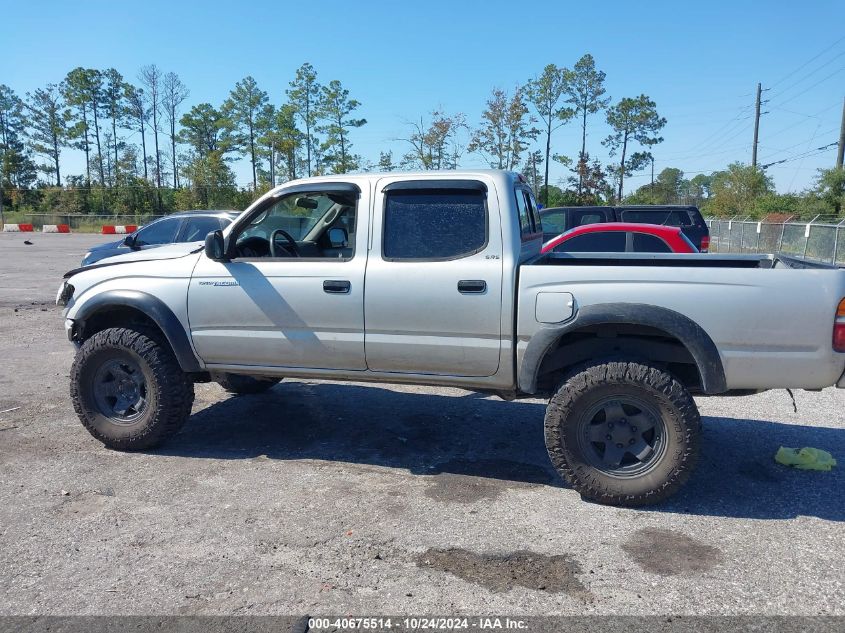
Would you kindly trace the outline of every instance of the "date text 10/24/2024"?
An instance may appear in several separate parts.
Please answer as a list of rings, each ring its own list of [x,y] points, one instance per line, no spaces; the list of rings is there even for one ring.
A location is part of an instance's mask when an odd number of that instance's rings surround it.
[[[315,617],[308,620],[308,630],[357,630],[380,631],[395,630],[406,631],[429,630],[527,630],[527,622],[519,619],[492,617],[467,618],[463,617],[401,617],[397,618],[385,617]]]

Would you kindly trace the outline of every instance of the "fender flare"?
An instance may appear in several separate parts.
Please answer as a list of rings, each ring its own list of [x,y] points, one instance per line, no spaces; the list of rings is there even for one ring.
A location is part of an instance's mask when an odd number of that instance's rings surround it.
[[[607,324],[629,324],[653,327],[664,331],[678,339],[692,355],[701,377],[703,391],[707,394],[716,394],[728,391],[723,364],[717,346],[703,328],[686,316],[671,309],[646,304],[624,303],[607,303],[586,306],[579,309],[574,319],[562,325],[542,328],[532,336],[525,351],[518,374],[518,388],[525,393],[536,393],[538,374],[543,359],[562,336],[588,326]]]
[[[96,295],[84,303],[73,318],[76,331],[84,333],[85,322],[102,311],[117,307],[128,307],[136,309],[144,314],[154,322],[164,334],[183,371],[190,373],[203,371],[195,354],[182,324],[170,308],[159,298],[144,292],[133,290],[107,290]]]

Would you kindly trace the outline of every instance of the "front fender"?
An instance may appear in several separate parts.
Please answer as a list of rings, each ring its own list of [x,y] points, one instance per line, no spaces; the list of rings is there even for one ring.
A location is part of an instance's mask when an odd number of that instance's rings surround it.
[[[135,290],[114,290],[102,291],[84,302],[73,315],[74,331],[77,337],[84,336],[85,323],[94,316],[110,309],[128,307],[140,311],[154,322],[164,334],[172,349],[183,371],[190,373],[204,371],[195,355],[183,326],[171,309],[160,299],[148,293]]]

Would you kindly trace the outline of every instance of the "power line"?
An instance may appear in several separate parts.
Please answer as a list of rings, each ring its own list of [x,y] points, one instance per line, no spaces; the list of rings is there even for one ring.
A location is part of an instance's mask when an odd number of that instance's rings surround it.
[[[837,145],[838,141],[813,149],[801,153],[787,158],[762,165],[760,168],[764,170],[771,166],[785,163],[815,155]]]
[[[766,155],[761,157],[761,159],[767,159],[772,157],[772,156],[780,154],[801,145],[806,145],[807,141],[803,140],[799,142],[787,147],[783,148],[773,148],[761,145],[760,147],[764,147],[773,151]],[[837,128],[832,128],[820,134],[820,136],[825,136],[830,133],[834,132]],[[813,136],[810,141],[811,143],[814,137],[815,139],[816,133],[814,132]]]
[[[773,95],[773,99],[776,99],[789,92],[814,75],[827,67],[837,60],[845,55],[845,49],[842,52],[828,60],[813,70],[801,76],[802,77],[791,84]]]
[[[800,169],[803,164],[804,160],[803,158],[799,161],[795,170],[794,170],[792,179],[790,180],[790,184],[788,190],[792,191],[795,180],[797,177]],[[822,125],[821,121],[819,121],[813,134],[809,140],[806,144],[808,146],[812,144],[815,140]]]
[[[770,89],[774,88],[793,75],[804,68],[808,65],[845,40],[845,36],[843,36],[824,49],[822,51],[811,58],[806,62],[777,81],[770,85]]]
[[[805,120],[800,120],[771,134],[767,134],[767,138],[771,138],[796,127],[804,124],[808,122]],[[817,115],[825,112],[831,109],[831,106],[818,112]],[[812,115],[809,119],[810,118],[814,118]]]
[[[736,117],[707,137],[696,146],[699,151],[709,149],[724,142],[722,137],[735,131],[740,128],[745,129],[749,124],[743,125],[743,121],[747,121],[754,117],[752,113],[742,117],[742,111]],[[745,110],[750,110],[752,106],[748,105],[743,108]]]
[[[777,106],[768,106],[772,108],[772,109],[807,118],[818,118],[818,114],[819,115],[832,109],[838,105],[834,104],[822,110],[815,114],[808,114],[791,110]]]
[[[807,87],[803,89],[796,94],[785,101],[781,101],[779,105],[783,105],[791,102],[807,93],[808,91],[826,81],[844,70],[845,70],[845,66],[842,66],[833,72],[822,79]]]

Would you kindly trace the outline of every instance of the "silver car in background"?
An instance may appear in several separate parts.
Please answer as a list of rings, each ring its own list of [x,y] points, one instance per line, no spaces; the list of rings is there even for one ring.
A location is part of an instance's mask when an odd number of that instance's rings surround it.
[[[209,232],[226,228],[241,212],[232,210],[210,210],[208,211],[188,211],[171,214],[153,221],[121,239],[96,246],[89,250],[82,259],[81,265],[86,266],[114,256],[174,243],[203,241]]]

